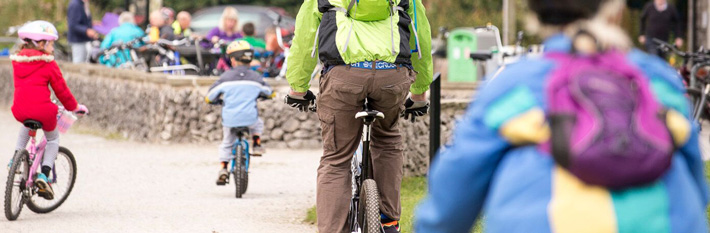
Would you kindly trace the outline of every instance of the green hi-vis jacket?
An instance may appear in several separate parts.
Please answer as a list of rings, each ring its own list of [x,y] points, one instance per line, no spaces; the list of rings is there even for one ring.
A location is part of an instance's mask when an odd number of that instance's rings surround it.
[[[433,70],[431,51],[431,31],[425,8],[420,0],[394,0],[396,6],[390,19],[366,22],[353,19],[347,16],[344,11],[348,8],[350,0],[305,0],[297,14],[295,35],[287,62],[287,71],[286,76],[293,90],[299,92],[306,92],[309,88],[309,80],[319,58],[325,65],[338,65],[351,64],[364,61],[384,61],[397,64],[411,64],[418,73],[416,80],[409,90],[414,94],[421,94],[427,91],[432,80]],[[416,48],[416,36],[418,36],[420,51],[412,54],[412,49]],[[416,35],[412,34],[414,30],[412,21],[416,17]]]

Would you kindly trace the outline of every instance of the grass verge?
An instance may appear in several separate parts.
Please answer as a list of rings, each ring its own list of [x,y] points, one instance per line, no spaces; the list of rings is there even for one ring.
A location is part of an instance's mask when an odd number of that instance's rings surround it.
[[[402,214],[400,224],[402,233],[413,233],[414,212],[419,202],[425,197],[427,190],[426,177],[408,177],[403,179],[401,189]],[[316,215],[316,211],[315,206],[307,210],[306,216],[303,222],[310,224],[314,224],[317,222]],[[482,231],[482,226],[479,220],[472,232],[478,233]]]

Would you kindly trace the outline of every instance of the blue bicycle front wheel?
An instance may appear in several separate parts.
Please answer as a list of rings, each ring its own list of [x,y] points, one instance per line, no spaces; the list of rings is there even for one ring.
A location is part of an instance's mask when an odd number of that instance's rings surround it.
[[[246,191],[248,186],[248,174],[246,170],[246,157],[245,148],[240,142],[235,149],[235,158],[233,164],[234,167],[233,174],[235,186],[236,198],[241,198]]]

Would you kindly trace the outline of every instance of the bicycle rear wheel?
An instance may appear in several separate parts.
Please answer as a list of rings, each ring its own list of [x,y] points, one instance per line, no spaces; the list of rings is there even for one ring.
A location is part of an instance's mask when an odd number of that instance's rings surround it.
[[[58,155],[52,172],[50,184],[54,192],[54,200],[47,200],[36,195],[30,196],[27,206],[30,210],[36,213],[48,213],[56,209],[65,202],[72,190],[76,179],[77,168],[75,159],[72,153],[66,148],[60,146]]]
[[[6,184],[4,207],[6,218],[11,221],[16,220],[19,216],[22,209],[22,206],[26,200],[23,193],[26,188],[25,186],[29,176],[30,167],[29,162],[29,154],[27,150],[21,150],[14,155],[12,164],[8,173]]]
[[[372,179],[368,179],[363,182],[360,196],[361,200],[359,204],[358,212],[360,224],[363,233],[380,233],[382,228],[381,225],[381,218],[379,206],[379,194],[376,182]]]
[[[233,172],[235,186],[236,198],[241,198],[244,193],[246,192],[248,184],[248,176],[246,171],[245,160],[244,148],[241,144],[236,147],[235,164],[236,162],[235,168]]]

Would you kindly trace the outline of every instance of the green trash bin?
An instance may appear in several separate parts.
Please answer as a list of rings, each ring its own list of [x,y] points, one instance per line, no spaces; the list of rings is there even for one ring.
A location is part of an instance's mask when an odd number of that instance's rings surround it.
[[[447,42],[448,81],[453,82],[474,82],[478,80],[478,67],[470,57],[469,54],[473,51],[478,51],[478,38],[475,32],[470,29],[466,28],[464,29],[457,29],[450,32]]]

